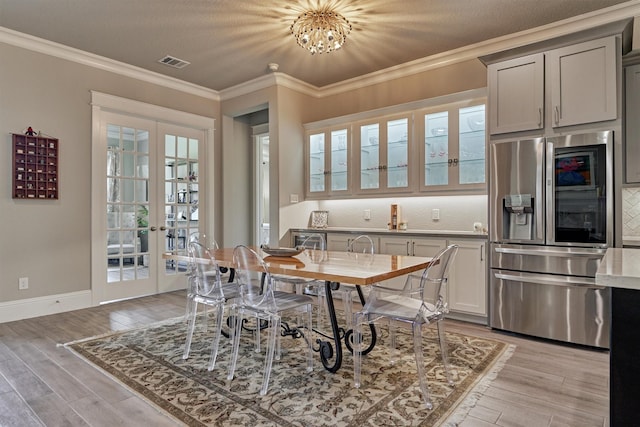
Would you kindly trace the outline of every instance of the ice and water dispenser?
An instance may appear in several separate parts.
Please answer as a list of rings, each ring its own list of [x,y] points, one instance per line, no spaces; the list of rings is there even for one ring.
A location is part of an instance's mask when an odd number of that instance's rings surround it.
[[[503,235],[508,237],[511,240],[533,240],[533,218],[534,214],[533,207],[533,197],[529,194],[512,194],[504,196],[503,213]]]

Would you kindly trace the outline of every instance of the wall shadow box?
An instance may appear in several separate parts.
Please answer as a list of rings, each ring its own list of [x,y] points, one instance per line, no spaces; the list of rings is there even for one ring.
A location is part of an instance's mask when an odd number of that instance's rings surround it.
[[[17,134],[12,134],[13,172],[13,186],[12,191],[14,199],[59,199],[58,187],[59,177],[58,173],[59,145],[58,139],[49,137]]]

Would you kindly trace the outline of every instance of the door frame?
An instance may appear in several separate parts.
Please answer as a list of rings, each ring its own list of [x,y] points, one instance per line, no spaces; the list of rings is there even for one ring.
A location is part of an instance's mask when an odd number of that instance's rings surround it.
[[[200,224],[201,231],[213,236],[213,230],[215,222],[213,205],[214,173],[213,175],[214,153],[213,145],[214,141],[215,119],[151,104],[120,97],[96,91],[91,91],[92,121],[92,134],[91,141],[92,147],[91,222],[91,280],[92,304],[97,305],[103,302],[104,286],[106,286],[105,256],[106,238],[105,226],[106,221],[104,208],[106,197],[103,191],[105,154],[100,148],[101,132],[101,124],[103,120],[103,112],[112,113],[143,118],[158,123],[165,123],[202,130],[205,136],[202,146],[203,150],[201,162],[212,166],[206,169],[205,186],[207,193],[203,203],[199,207],[208,214],[201,215],[203,219]],[[155,293],[161,292],[156,282]]]

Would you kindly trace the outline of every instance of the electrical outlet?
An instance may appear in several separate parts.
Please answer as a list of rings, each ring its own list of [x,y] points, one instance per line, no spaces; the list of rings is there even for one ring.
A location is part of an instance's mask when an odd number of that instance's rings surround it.
[[[363,215],[364,220],[371,220],[371,210],[369,209],[365,209]]]
[[[299,199],[298,194],[290,194],[290,203],[298,203],[299,201]]]
[[[28,277],[23,277],[19,278],[19,289],[22,290],[28,289]]]
[[[440,210],[438,209],[432,209],[432,220],[439,220],[440,218]]]

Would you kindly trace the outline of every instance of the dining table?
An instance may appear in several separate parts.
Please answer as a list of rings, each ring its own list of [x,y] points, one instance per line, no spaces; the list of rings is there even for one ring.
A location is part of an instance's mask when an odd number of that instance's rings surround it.
[[[317,249],[307,249],[293,256],[271,256],[260,248],[252,247],[265,261],[269,274],[290,276],[298,278],[324,281],[326,299],[331,327],[331,334],[319,334],[327,340],[318,339],[320,357],[324,368],[333,373],[337,372],[342,364],[343,351],[342,340],[348,349],[353,349],[350,342],[353,331],[342,329],[338,323],[332,292],[342,284],[355,285],[361,304],[365,305],[365,298],[361,288],[367,286],[422,270],[428,266],[432,258],[426,257],[321,250]],[[230,280],[233,280],[233,257],[234,247],[214,249],[210,252],[218,266],[231,269]],[[189,262],[189,257],[179,253],[165,252],[162,258],[174,261]],[[370,324],[371,338],[368,348],[361,351],[366,354],[375,346],[376,338],[375,328]],[[210,263],[209,259],[201,259],[197,262]],[[261,268],[256,264],[256,271]]]

